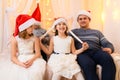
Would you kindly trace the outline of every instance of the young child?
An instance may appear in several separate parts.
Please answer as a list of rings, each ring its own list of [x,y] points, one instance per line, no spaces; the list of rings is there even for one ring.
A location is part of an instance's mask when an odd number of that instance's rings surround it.
[[[12,45],[11,49],[12,47],[11,59],[14,64],[13,65],[11,68],[10,72],[8,76],[9,79],[7,80],[43,80],[45,70],[46,66],[46,62],[42,59],[40,51],[39,38],[35,37],[34,37],[32,33],[34,28],[34,24],[37,23],[35,19],[34,19],[30,16],[28,15],[22,14],[18,16],[16,20],[16,26],[14,36],[12,40]]]
[[[66,20],[64,18],[60,18],[56,20],[53,24],[54,27],[55,25],[55,36],[54,36],[51,38],[49,48],[46,48],[41,42],[41,47],[44,52],[48,54],[52,54],[51,55],[48,61],[48,65],[52,71],[53,74],[52,79],[53,80],[60,80],[61,77],[66,77],[64,78],[72,79],[73,75],[75,76],[76,80],[84,80],[84,79],[82,75],[81,70],[79,66],[76,61],[76,55],[79,53],[81,53],[87,49],[88,47],[87,43],[83,43],[82,46],[82,48],[77,50],[75,49],[74,42],[72,37],[68,36],[67,32],[68,30],[68,26]]]

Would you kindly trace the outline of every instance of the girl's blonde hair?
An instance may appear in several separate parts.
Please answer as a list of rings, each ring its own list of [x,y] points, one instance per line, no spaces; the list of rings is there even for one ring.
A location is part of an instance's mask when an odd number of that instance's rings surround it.
[[[27,35],[32,36],[34,35],[32,34],[28,34],[26,30],[24,30],[20,32],[19,31],[18,36],[21,38],[26,39],[26,37]]]

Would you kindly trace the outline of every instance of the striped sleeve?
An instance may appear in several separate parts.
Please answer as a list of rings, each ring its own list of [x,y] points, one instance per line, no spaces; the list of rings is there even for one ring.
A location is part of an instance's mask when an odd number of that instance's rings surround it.
[[[99,38],[101,47],[107,48],[111,48],[112,52],[114,52],[114,47],[112,43],[107,40],[103,34],[99,31],[98,32]]]

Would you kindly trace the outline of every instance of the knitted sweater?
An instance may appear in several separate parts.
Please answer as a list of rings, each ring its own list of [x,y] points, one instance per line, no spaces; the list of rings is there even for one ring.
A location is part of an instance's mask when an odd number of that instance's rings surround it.
[[[96,50],[98,50],[102,48],[102,47],[105,48],[106,47],[107,48],[111,48],[113,53],[114,49],[114,48],[112,44],[112,43],[109,42],[100,31],[92,29],[88,29],[78,28],[80,29],[76,29],[72,30],[73,33],[80,38],[83,42],[87,42],[89,45],[89,49]],[[75,45],[77,49],[80,48],[81,48],[81,44],[79,44],[79,43],[75,38]]]

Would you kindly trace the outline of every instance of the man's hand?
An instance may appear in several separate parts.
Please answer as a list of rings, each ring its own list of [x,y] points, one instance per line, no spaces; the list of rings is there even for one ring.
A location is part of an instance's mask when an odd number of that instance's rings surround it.
[[[109,48],[102,48],[102,50],[110,54],[112,53],[112,50]]]

